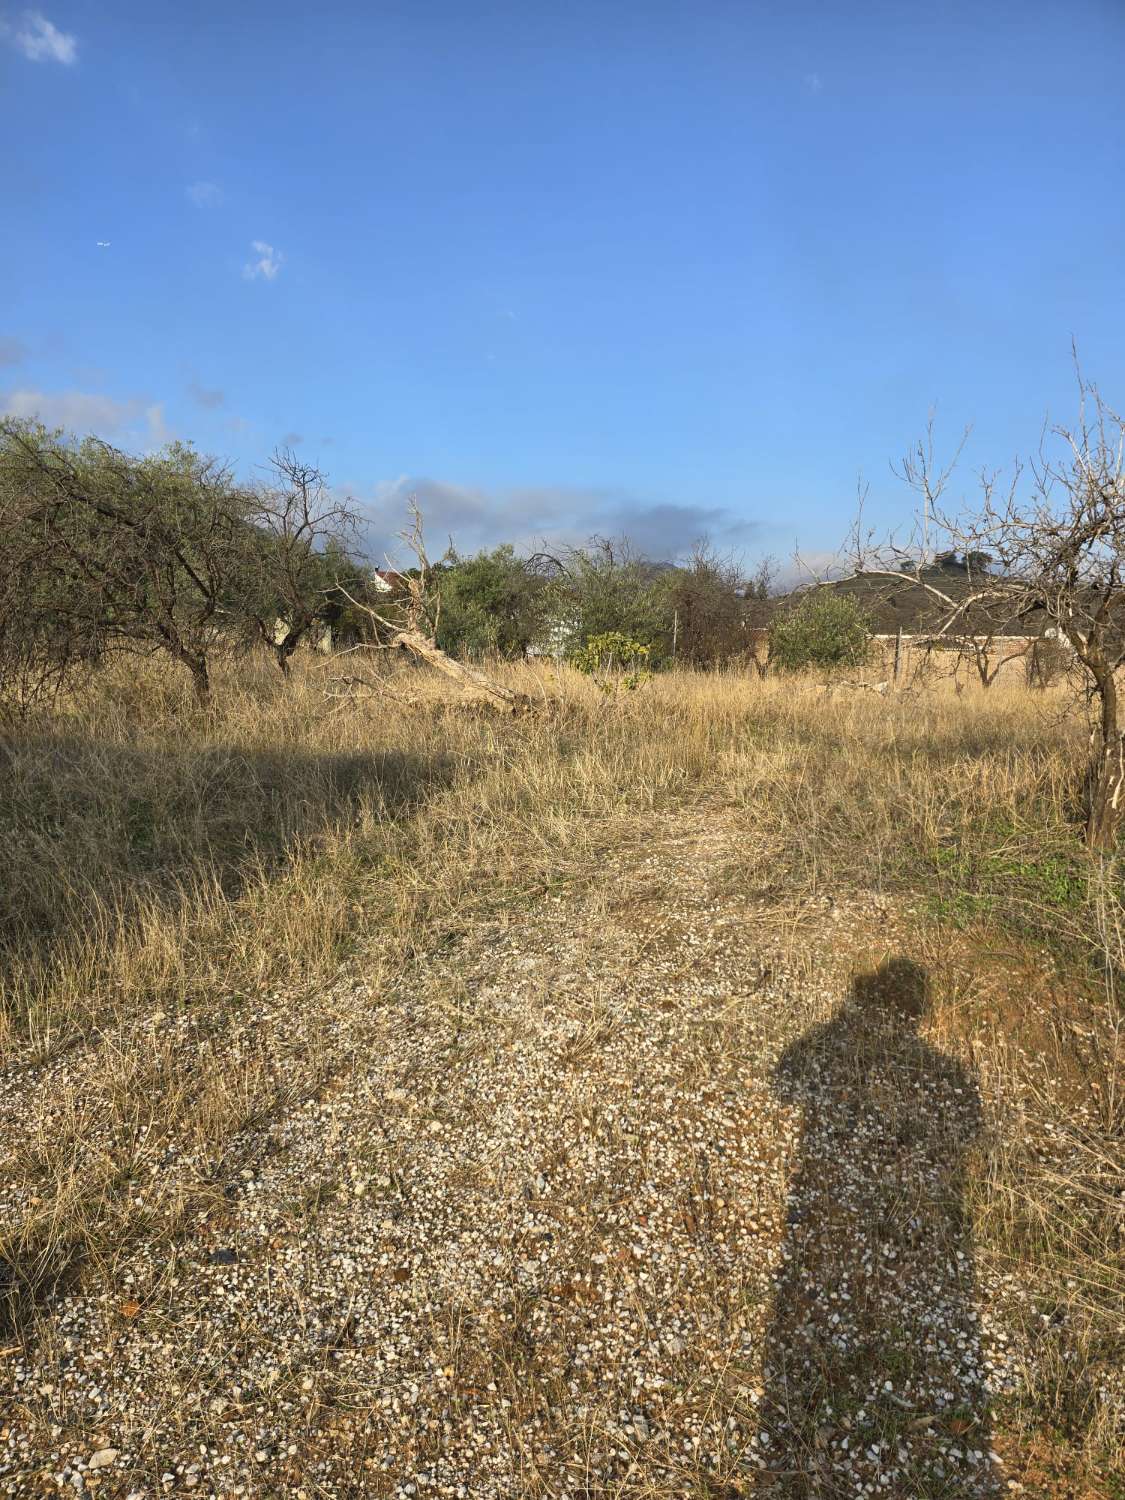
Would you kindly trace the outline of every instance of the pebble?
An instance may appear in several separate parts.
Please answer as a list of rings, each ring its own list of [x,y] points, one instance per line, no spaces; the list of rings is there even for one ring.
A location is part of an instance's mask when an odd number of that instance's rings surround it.
[[[59,1470],[98,1433],[117,1434],[122,1449],[98,1448],[86,1469],[112,1465],[135,1497],[198,1487],[217,1496],[428,1494],[511,1500],[534,1474],[566,1496],[618,1493],[640,1472],[653,1494],[723,1493],[803,1452],[777,1401],[782,1355],[800,1372],[815,1348],[850,1369],[864,1307],[877,1306],[881,1329],[898,1320],[922,1341],[886,1400],[886,1368],[847,1386],[854,1410],[819,1416],[813,1445],[852,1493],[937,1493],[938,1463],[954,1467],[959,1495],[984,1494],[988,1431],[974,1432],[969,1453],[940,1427],[910,1427],[917,1414],[950,1412],[1007,1389],[1021,1352],[1016,1335],[977,1314],[991,1290],[960,1242],[969,1294],[945,1304],[946,1272],[922,1284],[927,1220],[912,1224],[896,1208],[934,1190],[940,1155],[933,1140],[899,1141],[898,1128],[931,1114],[957,1150],[974,1113],[963,1075],[911,1071],[885,1108],[872,1088],[817,1121],[826,1088],[846,1087],[856,1060],[830,1061],[853,966],[838,942],[809,954],[767,934],[763,909],[711,881],[734,851],[703,827],[679,827],[601,872],[601,882],[483,922],[374,991],[359,959],[316,1004],[268,994],[208,1042],[193,1016],[161,1033],[195,1067],[205,1044],[224,1060],[271,1058],[270,1109],[233,1110],[222,1138],[183,1137],[153,1145],[153,1170],[131,1185],[153,1226],[45,1303],[38,1338],[12,1362],[19,1403],[0,1442],[0,1494],[25,1495],[25,1475]],[[25,1080],[2,1100],[12,1122],[30,1097]],[[902,1487],[925,1458],[930,1489]],[[899,1447],[870,1425],[890,1414]],[[871,912],[843,913],[859,931]]]

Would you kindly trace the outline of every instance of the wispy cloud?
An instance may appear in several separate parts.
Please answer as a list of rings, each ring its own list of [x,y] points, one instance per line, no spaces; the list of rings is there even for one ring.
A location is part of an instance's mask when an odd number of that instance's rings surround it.
[[[150,440],[155,446],[163,446],[171,440],[173,433],[165,421],[163,403],[157,403],[147,406],[144,414]]]
[[[775,583],[780,590],[787,591],[825,579],[844,576],[848,572],[846,560],[839,551],[817,548],[798,552],[794,551],[779,560]]]
[[[223,406],[225,402],[225,392],[221,389],[206,388],[193,380],[188,387],[188,392],[192,400],[201,407],[208,410],[215,410]]]
[[[818,94],[824,89],[823,80],[820,74],[814,70],[805,74],[802,81],[804,90],[811,94]]]
[[[142,415],[143,403],[138,400],[119,401],[104,394],[76,391],[49,393],[32,389],[19,389],[0,395],[0,411],[6,416],[37,419],[49,427],[60,427],[77,433],[118,431]]]
[[[280,445],[284,448],[298,448],[304,443],[304,435],[295,431],[290,431],[283,434]]]
[[[159,447],[170,440],[172,432],[165,421],[163,403],[149,403],[143,398],[116,399],[108,395],[77,390],[50,393],[32,389],[19,389],[0,394],[0,415],[28,419],[37,419],[49,428],[60,428],[78,435],[96,434],[104,436],[125,433]]]
[[[0,19],[0,34],[27,59],[34,62],[56,62],[69,67],[77,61],[78,43],[74,35],[62,32],[40,12],[29,10],[23,12],[17,21],[11,22]]]
[[[21,363],[26,359],[28,352],[26,345],[17,337],[0,335],[0,367],[11,366]]]
[[[283,259],[282,252],[262,240],[254,240],[251,247],[257,258],[247,263],[243,269],[243,276],[249,280],[257,279],[259,276],[271,281],[276,278],[280,270]]]
[[[196,207],[202,209],[217,206],[223,199],[222,189],[212,181],[201,180],[190,184],[185,189],[186,196]]]
[[[470,552],[505,540],[526,548],[543,542],[561,544],[582,542],[593,535],[626,536],[640,552],[658,561],[681,557],[705,534],[721,545],[738,550],[757,542],[762,528],[722,507],[684,503],[652,502],[612,489],[557,487],[527,487],[493,492],[421,477],[403,475],[376,485],[365,507],[372,547],[387,547],[404,523],[408,498],[416,495],[431,543],[437,551],[450,536],[459,550]]]

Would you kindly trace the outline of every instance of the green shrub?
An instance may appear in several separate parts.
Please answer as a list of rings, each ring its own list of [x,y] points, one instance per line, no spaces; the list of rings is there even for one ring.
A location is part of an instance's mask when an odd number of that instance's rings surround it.
[[[572,655],[572,663],[578,671],[591,676],[603,691],[610,692],[622,687],[628,690],[634,690],[650,677],[649,665],[650,647],[617,631],[609,631],[591,637]]]
[[[770,661],[784,669],[793,670],[810,667],[860,666],[866,659],[871,636],[871,622],[866,612],[855,598],[825,589],[807,592],[795,608],[774,620],[770,628]]]

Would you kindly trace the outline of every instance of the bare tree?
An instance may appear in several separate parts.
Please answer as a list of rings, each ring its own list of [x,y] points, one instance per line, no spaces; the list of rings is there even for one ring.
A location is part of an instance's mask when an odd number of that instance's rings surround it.
[[[929,653],[936,646],[953,655],[957,662],[964,662],[975,673],[982,688],[989,689],[1007,664],[1014,661],[1033,657],[1038,639],[1021,631],[1019,619],[1003,619],[996,609],[978,610],[964,622],[964,629],[952,635],[944,634],[936,639],[923,635],[915,642]]]
[[[431,584],[433,572],[426,550],[422,515],[413,495],[409,502],[410,525],[401,533],[401,539],[415,556],[416,566],[401,574],[401,594],[399,602],[390,608],[378,608],[346,592],[347,599],[371,621],[373,641],[353,649],[360,650],[400,649],[427,663],[462,686],[481,693],[492,701],[510,709],[520,708],[525,702],[522,696],[494,681],[486,674],[468,663],[455,660],[438,646],[436,638],[441,616],[441,595]]]
[[[758,580],[751,583],[734,555],[721,553],[705,538],[695,542],[686,565],[669,569],[658,578],[658,600],[664,614],[672,616],[671,656],[677,660],[697,667],[714,666],[745,649],[746,598]]]
[[[745,598],[761,602],[768,600],[776,587],[779,571],[777,559],[771,555],[767,555],[756,563],[753,571],[746,581]]]
[[[1008,484],[1002,487],[996,474],[983,473],[977,506],[951,513],[942,500],[953,467],[936,465],[931,434],[908,455],[899,472],[922,499],[931,522],[965,558],[964,583],[955,589],[926,565],[925,548],[876,545],[856,532],[852,552],[858,570],[922,586],[935,607],[936,621],[930,640],[953,643],[980,630],[980,621],[1020,622],[1031,634],[1050,629],[1070,647],[1094,709],[1086,787],[1086,841],[1091,850],[1113,850],[1125,812],[1125,752],[1116,675],[1125,658],[1125,423],[1080,375],[1080,409],[1076,426],[1052,428],[1026,471],[1017,466]]]
[[[355,566],[349,547],[357,532],[357,513],[348,501],[333,498],[322,472],[287,448],[275,451],[270,463],[277,482],[262,487],[252,496],[247,517],[255,531],[249,539],[252,585],[246,611],[259,637],[274,653],[280,670],[286,675],[293,652],[318,624],[324,624],[339,584],[346,583]]]

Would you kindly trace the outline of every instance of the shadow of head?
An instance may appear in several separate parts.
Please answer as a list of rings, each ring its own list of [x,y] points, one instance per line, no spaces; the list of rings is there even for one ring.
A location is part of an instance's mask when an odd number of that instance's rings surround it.
[[[915,1028],[928,1016],[931,1004],[930,982],[926,970],[907,957],[894,957],[873,971],[858,975],[852,980],[851,995],[853,1003],[870,1021]]]

